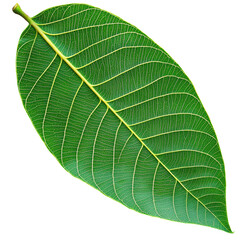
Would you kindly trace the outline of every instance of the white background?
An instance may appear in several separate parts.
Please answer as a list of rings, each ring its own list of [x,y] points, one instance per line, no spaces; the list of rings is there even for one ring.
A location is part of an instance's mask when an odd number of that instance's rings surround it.
[[[62,168],[57,161],[49,152],[33,127],[22,105],[17,86],[15,67],[15,59],[17,44],[21,33],[27,25],[24,19],[12,13],[11,9],[16,2],[11,0],[1,1],[0,72],[0,122],[1,129],[0,139],[0,240],[36,240],[109,239],[182,239],[186,240],[199,239],[212,239],[225,240],[240,239],[240,210],[239,206],[240,198],[240,156],[239,151],[240,145],[240,131],[239,127],[240,109],[240,0],[222,0],[154,0],[137,1],[129,0],[83,0],[82,2],[110,11],[136,26],[148,35],[163,48],[176,60],[191,79],[210,117],[218,137],[225,162],[227,182],[227,206],[230,225],[235,233],[230,234],[212,228],[189,224],[173,222],[140,214],[127,208],[105,196],[83,182],[73,177]],[[19,4],[26,13],[33,16],[45,9],[53,6],[73,2],[65,0],[19,0]]]

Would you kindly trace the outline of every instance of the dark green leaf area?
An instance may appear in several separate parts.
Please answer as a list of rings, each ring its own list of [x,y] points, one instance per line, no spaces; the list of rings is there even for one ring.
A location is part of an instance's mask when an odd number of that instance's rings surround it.
[[[36,129],[48,148],[66,170],[108,196],[128,207],[145,214],[175,221],[204,225],[231,232],[227,219],[225,195],[226,191],[224,165],[217,138],[209,118],[190,80],[176,62],[161,48],[147,36],[135,27],[116,16],[103,10],[82,4],[70,4],[47,9],[33,18],[33,23],[23,33],[19,41],[17,57],[17,72],[19,89],[24,106]]]

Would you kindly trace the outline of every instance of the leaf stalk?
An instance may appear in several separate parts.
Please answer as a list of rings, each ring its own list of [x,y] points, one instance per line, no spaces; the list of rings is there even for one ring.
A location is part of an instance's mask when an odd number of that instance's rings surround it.
[[[32,20],[27,14],[23,11],[18,3],[16,3],[12,9],[12,11],[16,14],[20,15],[21,16],[28,22],[31,24]]]

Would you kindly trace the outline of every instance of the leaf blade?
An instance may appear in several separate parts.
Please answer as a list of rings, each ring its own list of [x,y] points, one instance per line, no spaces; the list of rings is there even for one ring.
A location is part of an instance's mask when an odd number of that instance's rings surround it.
[[[63,126],[57,130],[61,132],[57,137],[53,135],[58,127],[50,122],[60,113],[52,108],[51,111],[56,113],[48,117],[49,126],[48,131],[52,133],[45,138],[44,129],[44,124],[42,124],[42,134],[47,146],[51,149],[56,146],[52,143],[58,139],[62,139],[59,158],[59,149],[56,151],[50,150],[57,158],[61,160],[62,165],[73,174],[84,180],[100,190],[104,188],[104,193],[114,199],[119,200],[126,205],[125,198],[130,203],[129,207],[141,212],[151,215],[161,216],[157,208],[161,210],[164,218],[180,221],[189,222],[190,216],[188,212],[188,204],[195,204],[196,212],[195,220],[191,220],[191,222],[211,226],[231,232],[226,216],[223,217],[225,224],[216,216],[216,210],[212,207],[208,208],[207,205],[211,206],[212,202],[203,202],[188,189],[188,187],[199,187],[198,182],[199,178],[212,178],[212,185],[208,182],[202,181],[199,183],[207,188],[216,187],[220,184],[215,181],[220,181],[223,186],[225,192],[225,180],[223,163],[217,140],[209,119],[190,81],[178,65],[170,58],[168,54],[147,37],[134,27],[113,15],[101,10],[95,8],[90,11],[90,6],[73,4],[71,5],[66,5],[51,9],[45,11],[35,18],[43,18],[45,23],[35,22],[31,18],[30,23],[36,30],[36,40],[39,33],[42,38],[38,45],[46,47],[41,41],[45,41],[53,50],[53,54],[57,54],[60,61],[57,71],[51,86],[47,103],[48,107],[53,90],[58,92],[53,96],[57,99],[61,95],[65,101],[62,105],[55,101],[55,105],[64,109],[68,100],[68,110],[65,109],[64,117],[66,121],[62,120],[62,116],[57,118],[57,123]],[[94,115],[95,110],[97,110],[97,106],[102,108],[96,113],[101,120],[92,124],[95,128],[96,133],[93,143],[92,154],[86,155],[83,151],[82,155],[88,159],[92,159],[92,164],[80,168],[77,158],[80,155],[79,146],[76,152],[76,161],[77,165],[73,168],[73,162],[70,158],[71,167],[65,165],[70,156],[66,156],[64,161],[64,144],[67,139],[67,126],[70,125],[70,116],[74,107],[74,103],[82,86],[85,92],[92,91],[92,98],[95,102],[90,112],[85,118],[87,119],[83,128],[85,131],[90,116]],[[133,169],[131,173],[132,177],[132,181],[128,180],[126,186],[132,185],[131,191],[127,194],[121,191],[121,198],[117,193],[117,184],[110,183],[113,179],[113,170],[109,168],[109,164],[101,162],[94,163],[95,153],[95,149],[104,149],[104,144],[97,142],[97,137],[105,128],[105,134],[107,134],[107,128],[101,125],[105,120],[115,126],[113,132],[120,131],[120,122],[125,128],[125,141],[122,141],[122,148],[118,151],[119,156],[123,158],[128,159],[125,148],[129,143],[130,136],[135,136],[134,143],[131,148],[127,147],[128,151],[136,152],[132,157],[135,161],[128,169]],[[202,119],[209,124],[202,124],[201,128],[196,127],[198,124],[191,120],[189,122],[199,130],[193,129],[191,134],[186,135],[187,129],[180,129],[182,137],[176,136],[176,128],[172,138],[166,130],[158,137],[163,139],[162,142],[174,142],[175,146],[175,150],[169,149],[169,145],[159,144],[156,147],[156,141],[151,141],[151,139],[142,138],[144,134],[143,130],[139,129],[138,134],[133,130],[134,126],[144,124],[163,116],[168,117],[170,124],[176,127],[176,115],[191,115]],[[220,164],[220,173],[215,173],[211,172],[207,174],[216,174],[216,176],[200,176],[190,179],[180,180],[178,176],[186,174],[186,168],[179,174],[174,175],[169,169],[171,157],[165,157],[169,154],[184,163],[184,153],[178,152],[188,152],[188,158],[196,159],[197,153],[205,153],[209,158],[206,162],[211,158]],[[104,42],[115,39],[115,35],[125,36],[126,27],[128,31],[135,32],[137,37],[132,38],[131,33],[129,39],[122,39],[114,45],[115,50],[111,50],[107,53],[103,53],[105,48],[100,49],[98,53],[100,57],[95,56],[94,51],[88,53],[93,60],[88,59],[88,62],[81,66],[76,67],[75,62],[81,62],[79,56],[79,52],[89,51],[95,48]],[[74,49],[71,44],[67,47],[65,41],[69,43],[71,33],[73,39],[78,39],[79,31],[86,32],[93,38],[93,33],[96,29],[100,32],[104,29],[106,35],[111,37],[101,36],[102,40],[98,40],[99,34],[95,38],[88,41],[88,45],[84,46],[82,42],[76,45]],[[169,83],[166,85],[160,85],[155,89],[167,92],[159,96],[154,90],[152,83],[158,79],[159,75],[163,77],[169,76],[173,76],[178,79],[185,79],[188,85],[182,85],[177,82],[168,88]],[[105,146],[111,154],[107,155],[105,159],[108,159],[115,154],[115,148],[117,139],[115,135],[108,134],[110,139],[114,140],[112,143],[105,144]],[[122,87],[126,92],[119,94],[118,88],[111,87],[111,93],[107,89],[105,84],[116,84],[116,78],[121,86],[125,86],[123,83],[128,81],[127,87],[134,89],[129,92],[127,88]],[[83,8],[85,13],[82,23],[76,22],[72,25],[68,24],[62,25],[63,21],[68,21],[74,17],[79,16],[79,8]],[[155,182],[160,171],[163,179],[157,180],[163,183],[162,186],[167,185],[162,180],[166,180],[168,188],[158,187],[159,191],[155,193]],[[143,169],[146,168],[146,163],[142,163],[142,158],[154,159],[157,161],[150,164],[151,174],[144,172]],[[78,80],[71,72],[70,76],[75,80],[74,89],[71,83],[66,84],[63,80],[69,79],[69,68],[78,76]],[[180,203],[184,198],[186,211],[183,215],[182,208],[176,205],[175,195]],[[164,202],[168,210],[167,216],[164,209],[155,203],[157,197],[160,198],[159,202]],[[91,170],[91,178],[87,174],[83,177],[79,175],[80,169]],[[141,79],[135,84],[129,84],[129,80],[134,74]],[[54,85],[59,70],[64,79],[57,80],[62,83],[56,87]],[[206,219],[202,220],[203,213],[209,217],[215,217],[213,223],[209,224]],[[128,44],[130,38],[136,46],[117,47],[116,44]],[[161,188],[163,188],[167,197],[162,200],[159,192],[163,191]],[[206,145],[203,145],[207,135],[213,139]],[[95,168],[100,184],[96,182],[94,169],[94,164],[99,167]],[[193,132],[197,135],[205,133],[205,138],[198,136],[195,138],[191,137]],[[63,88],[64,84],[71,96],[67,98]],[[149,75],[146,81],[146,74],[139,74],[153,72],[154,69],[156,76]],[[26,108],[36,128],[36,122],[30,111]],[[134,191],[135,183],[135,175],[139,176],[136,180],[136,188],[138,193],[135,197]],[[20,87],[21,81],[19,81],[19,86],[21,95],[24,102],[24,92]],[[125,108],[116,109],[117,104],[125,104]],[[213,167],[218,170],[212,161],[210,166],[206,165],[212,171]],[[24,76],[28,69],[32,67],[27,64],[22,76]],[[152,197],[152,209],[146,206],[146,201],[148,205]],[[191,140],[186,144],[186,138],[193,140],[193,145],[189,147]],[[145,95],[138,92],[145,88],[147,88]],[[99,13],[86,16],[87,13],[96,11]],[[24,48],[24,45],[19,46],[20,55]],[[64,20],[56,19],[60,15],[65,16]],[[34,49],[30,48],[29,61],[32,54]],[[145,185],[145,194],[142,194],[141,188]],[[153,111],[157,106],[164,106],[160,109]],[[144,184],[138,180],[144,178],[146,178]],[[108,95],[115,97],[106,101]],[[139,47],[138,42],[147,45]],[[35,58],[42,60],[35,52]],[[73,14],[68,13],[69,9],[73,9]],[[145,98],[147,99],[140,103],[139,99]],[[130,164],[125,162],[123,169]],[[97,75],[95,69],[101,69]],[[182,125],[185,125],[185,119],[182,119]],[[124,66],[127,58],[128,67]],[[101,137],[107,143],[107,141],[102,134]],[[134,118],[135,122],[131,122],[132,115]],[[68,35],[68,40],[64,39],[65,35]],[[94,78],[90,75],[95,71]],[[78,132],[82,139],[83,133]],[[29,39],[23,42],[27,45]],[[169,94],[169,89],[175,90]],[[47,111],[45,111],[44,120],[47,115]],[[179,139],[185,140],[179,144]],[[114,145],[114,151],[109,149]],[[102,176],[108,174],[108,179]],[[49,69],[45,69],[41,76]],[[119,166],[120,173],[123,174],[122,170]],[[179,218],[178,210],[179,211],[182,219]],[[83,50],[76,49],[76,46],[81,48]],[[180,89],[185,89],[185,92],[181,92]],[[216,160],[221,159],[221,164]],[[99,21],[101,13],[103,17]],[[109,113],[107,119],[106,116],[109,109]],[[152,124],[152,132],[154,132],[154,128]],[[202,144],[196,144],[197,140]],[[189,184],[192,180],[195,184]],[[63,29],[59,32],[61,25]],[[82,80],[79,86],[79,79]],[[75,138],[68,136],[75,141]],[[56,31],[51,33],[46,31]],[[82,100],[86,105],[86,100]],[[99,154],[98,159],[102,159]],[[114,170],[114,160],[112,164]],[[124,171],[125,177],[128,175]],[[171,185],[172,192],[169,191]],[[98,24],[94,25],[91,21]],[[206,129],[205,132],[200,128]],[[53,21],[48,24],[47,21]],[[134,104],[128,104],[132,101]],[[139,115],[145,111],[145,114]],[[119,66],[115,65],[120,62]],[[72,147],[68,144],[69,149]],[[172,177],[171,181],[168,176]],[[62,42],[62,46],[58,43]],[[184,168],[183,164],[180,168]],[[155,198],[155,194],[159,195]],[[149,55],[152,56],[149,60]],[[49,10],[51,14],[47,13]],[[148,96],[152,94],[151,98]],[[175,97],[179,95],[178,99]],[[193,98],[195,102],[193,105]],[[222,182],[224,178],[224,185]],[[206,168],[204,172],[206,174]]]

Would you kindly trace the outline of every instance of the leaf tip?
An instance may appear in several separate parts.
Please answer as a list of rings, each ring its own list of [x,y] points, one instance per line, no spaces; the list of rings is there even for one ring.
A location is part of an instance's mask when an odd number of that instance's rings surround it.
[[[230,225],[228,223],[227,226],[224,226],[225,228],[224,232],[225,230],[228,234],[229,233],[233,234],[234,232],[233,230],[232,232]]]

